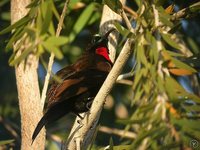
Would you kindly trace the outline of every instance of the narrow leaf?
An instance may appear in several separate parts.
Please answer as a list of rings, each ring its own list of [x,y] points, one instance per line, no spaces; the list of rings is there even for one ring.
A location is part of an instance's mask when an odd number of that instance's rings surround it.
[[[63,54],[61,52],[58,48],[59,47],[57,47],[51,43],[47,42],[43,42],[42,44],[47,51],[51,53],[52,51],[58,59],[62,59],[63,58]]]
[[[12,32],[10,31],[16,28],[25,24],[31,20],[31,18],[30,17],[26,15],[26,16],[21,19],[12,25],[11,25],[4,29],[0,32],[0,35],[10,32]]]
[[[68,38],[63,36],[55,37],[57,36],[53,36],[49,37],[46,41],[47,43],[51,43],[52,45],[59,46],[66,44],[68,42]]]
[[[41,34],[43,34],[47,32],[49,28],[50,22],[51,24],[52,14],[52,1],[50,0],[46,1],[45,1],[43,5],[42,9],[44,9],[42,12],[44,16],[43,24],[42,27]]]
[[[15,60],[12,60],[9,62],[11,66],[13,66],[17,65],[22,61],[27,58],[28,55],[33,51],[34,47],[32,44],[31,46],[22,52],[21,55],[20,55],[16,58],[13,59]]]
[[[14,142],[16,140],[12,139],[10,140],[4,140],[0,141],[0,146],[3,145],[9,144]]]
[[[174,48],[179,49],[180,49],[180,47],[175,41],[171,39],[171,35],[169,34],[165,34],[161,33],[162,38],[171,46]]]
[[[84,10],[76,22],[69,36],[69,41],[70,43],[74,40],[77,35],[84,27],[88,22],[93,13],[93,12],[95,8],[95,4],[93,3],[91,3],[91,4],[87,6],[88,7],[84,9]]]

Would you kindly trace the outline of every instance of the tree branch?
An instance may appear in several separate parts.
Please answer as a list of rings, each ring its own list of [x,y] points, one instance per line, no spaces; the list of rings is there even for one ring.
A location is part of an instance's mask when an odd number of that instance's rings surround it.
[[[110,128],[105,126],[100,126],[99,129],[99,131],[109,134],[114,134],[119,136],[123,138],[135,139],[136,138],[136,134],[132,132],[118,129],[114,128]]]

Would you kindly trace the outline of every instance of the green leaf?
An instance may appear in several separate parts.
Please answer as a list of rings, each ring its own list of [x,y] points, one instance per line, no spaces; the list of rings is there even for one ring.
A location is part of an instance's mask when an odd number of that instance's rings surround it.
[[[55,46],[57,45],[54,45],[51,43],[44,41],[46,42],[42,42],[42,44],[47,51],[51,53],[52,51],[58,59],[62,59],[63,58],[63,54],[61,52],[58,48],[58,47]]]
[[[87,6],[77,20],[69,36],[69,41],[70,43],[74,40],[77,35],[84,27],[88,22],[93,13],[95,8],[95,4],[93,3],[91,3],[91,4]]]
[[[45,1],[41,7],[44,18],[42,26],[41,33],[39,34],[44,34],[45,33],[49,30],[49,26],[51,22],[52,16],[52,1],[50,0],[46,0],[48,1]]]
[[[12,143],[16,140],[12,139],[10,140],[4,140],[0,141],[0,146]]]
[[[58,12],[54,3],[53,1],[52,3],[52,9],[53,13],[58,21],[59,21],[60,17],[60,16]],[[71,2],[71,1],[70,0],[70,2]]]
[[[10,32],[12,31],[10,30],[12,30],[19,27],[20,26],[24,25],[30,21],[32,19],[27,15],[21,19],[13,24],[14,25],[11,25],[4,29],[0,32],[0,35]]]
[[[28,55],[34,50],[34,46],[32,44],[31,46],[22,52],[21,55],[17,56],[17,58],[16,58],[12,56],[14,59],[10,59],[9,65],[10,64],[12,66],[18,65],[20,62],[27,58]]]
[[[161,33],[162,38],[171,46],[174,48],[178,49],[182,49],[180,47],[175,41],[171,39],[171,35],[169,34],[165,34]]]
[[[26,8],[30,8],[38,6],[41,2],[41,0],[34,0],[27,6],[26,7]]]
[[[18,28],[14,33],[10,39],[6,46],[6,49],[5,50],[7,51],[13,47],[14,42],[16,42],[18,40],[24,35],[25,31],[24,29],[23,31],[24,27],[25,26],[22,26]]]
[[[95,12],[91,17],[88,23],[88,25],[90,25],[96,22],[97,21],[99,21],[97,20],[101,18],[101,14],[99,12]]]
[[[125,28],[121,25],[120,26],[119,22],[115,22],[113,23],[114,25],[117,29],[119,33],[120,33],[125,37],[129,37],[130,39],[130,37],[134,38],[136,36],[134,34]]]
[[[176,80],[171,77],[166,77],[165,81],[165,85],[166,91],[167,91],[171,101],[173,102],[177,102],[176,101],[181,99],[183,102],[186,102],[184,101],[183,100],[190,100],[195,102],[199,104],[200,104],[200,97],[199,97],[192,93],[187,92]]]
[[[66,44],[68,42],[68,38],[63,36],[55,37],[57,36],[53,36],[49,37],[46,41],[47,43],[51,43],[52,45],[59,46]]]
[[[163,50],[171,56],[176,57],[183,57],[185,55],[178,53],[168,50]]]
[[[197,71],[193,68],[185,63],[177,59],[173,58],[171,58],[171,60],[175,65],[176,67],[181,69],[185,69],[192,72],[192,73],[196,73]]]
[[[158,134],[159,132],[164,130],[164,127],[155,127],[149,130],[145,130],[141,131],[139,135],[137,137],[133,142],[131,146],[132,149],[136,149],[146,137],[151,137],[156,135],[154,134]]]
[[[118,0],[103,0],[104,5],[105,4],[112,10],[116,13],[119,14],[121,14],[122,6],[121,2]]]
[[[145,55],[145,50],[143,46],[144,45],[138,44],[137,49],[137,58],[138,62],[140,62],[146,66],[147,66],[148,62],[147,63],[147,59]]]

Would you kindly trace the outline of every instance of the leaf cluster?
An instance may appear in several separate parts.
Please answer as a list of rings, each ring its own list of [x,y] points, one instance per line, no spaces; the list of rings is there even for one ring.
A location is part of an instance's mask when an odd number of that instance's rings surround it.
[[[132,88],[134,95],[131,104],[133,109],[129,119],[125,120],[119,120],[118,123],[126,125],[125,130],[133,132],[137,135],[135,139],[130,140],[127,149],[169,149],[173,148],[178,149],[191,147],[190,141],[195,140],[200,141],[200,129],[199,125],[200,121],[199,117],[200,109],[200,97],[195,94],[188,91],[183,87],[183,84],[177,80],[186,76],[196,76],[198,71],[197,63],[194,63],[194,59],[200,63],[198,60],[198,55],[192,53],[186,45],[182,44],[186,42],[178,32],[177,26],[180,22],[174,20],[173,5],[171,5],[165,9],[159,1],[136,1],[138,8],[137,12],[138,18],[132,22],[136,25],[134,34],[118,23],[114,24],[122,35],[128,38],[133,38],[134,42],[133,55],[132,59],[135,63],[132,73],[134,74],[134,78]],[[111,2],[105,1],[108,6],[114,11],[120,15],[122,11],[122,7],[119,1]],[[200,8],[199,2],[188,7],[190,10],[194,10],[193,13],[197,13]],[[114,146],[112,142],[109,149],[117,149],[124,146]],[[186,15],[188,18],[189,14]],[[157,25],[157,20],[159,21]]]

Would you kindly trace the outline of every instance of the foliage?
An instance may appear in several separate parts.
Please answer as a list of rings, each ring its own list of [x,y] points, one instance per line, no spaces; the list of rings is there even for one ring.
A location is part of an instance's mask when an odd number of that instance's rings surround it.
[[[103,3],[109,6],[112,10],[120,15],[124,9],[130,21],[134,28],[134,33],[118,22],[113,23],[120,33],[123,39],[132,38],[134,41],[133,54],[126,66],[133,76],[131,79],[133,83],[132,86],[121,86],[117,85],[112,92],[115,99],[115,104],[112,110],[106,110],[100,122],[114,128],[122,127],[124,131],[133,133],[137,136],[135,138],[121,139],[115,136],[109,140],[109,136],[98,134],[92,149],[105,148],[101,146],[107,144],[111,145],[106,149],[135,149],[139,148],[144,149],[180,149],[189,148],[192,140],[200,141],[200,129],[199,124],[200,100],[198,92],[199,90],[198,84],[191,84],[199,81],[198,70],[199,72],[199,46],[196,42],[198,40],[195,32],[191,32],[196,29],[191,28],[184,30],[183,26],[189,22],[198,18],[198,12],[200,8],[200,3],[190,4],[185,3],[184,9],[180,10],[183,3],[175,3],[174,5],[167,1],[143,1],[137,0],[133,3],[128,1],[128,9],[124,7],[118,0],[113,1],[104,0]],[[63,54],[67,55],[67,59],[74,60],[73,55],[78,56],[85,42],[87,44],[87,35],[80,31],[84,31],[91,26],[96,33],[98,23],[100,19],[102,4],[91,2],[86,0],[82,2],[78,0],[70,1],[66,19],[62,36],[56,36],[56,32],[57,24],[64,2],[59,0],[55,1],[51,0],[35,0],[29,5],[30,11],[26,16],[12,25],[4,29],[1,28],[0,34],[5,41],[11,31],[12,32],[7,44],[3,43],[1,49],[5,48],[8,54],[12,53],[8,63],[13,66],[26,59],[31,52],[41,58],[52,52],[60,60],[64,58]],[[6,118],[13,112],[14,116],[20,116],[16,111],[16,107],[8,104],[11,108],[5,107],[7,98],[3,96],[4,102],[1,110],[1,115]],[[117,124],[113,126],[113,123],[117,117],[117,112],[115,113],[119,104],[122,104],[129,113],[129,117],[122,120],[118,119]],[[30,44],[24,47],[22,55],[16,55],[21,43],[26,43],[27,38]],[[11,124],[14,130],[19,130],[19,121],[14,121]],[[20,39],[15,52],[11,53],[12,45]],[[8,15],[2,15],[0,19],[5,22],[9,20]],[[49,142],[47,148],[58,147],[54,142]],[[14,141],[12,140],[0,139],[3,145]],[[8,0],[4,0],[0,3],[0,7],[7,5]],[[133,13],[134,11],[138,16],[133,21]],[[185,79],[189,79],[189,84],[185,82],[179,82]],[[12,96],[12,101],[16,101],[16,96]],[[177,12],[183,12],[178,14],[174,12],[175,7]],[[181,18],[185,21],[181,26]],[[10,136],[6,139],[12,139],[14,136]],[[195,24],[194,27],[199,27],[199,24]],[[9,14],[6,11],[1,14]],[[131,92],[133,97],[129,96]],[[59,136],[63,137],[61,132]],[[14,120],[14,117],[9,119]],[[53,130],[56,130],[54,126]]]
[[[156,2],[152,3],[151,1],[141,1],[137,3],[138,5],[138,10],[137,12],[139,17],[135,20],[136,24],[135,31],[133,54],[133,58],[135,61],[136,66],[134,70],[134,78],[132,87],[134,94],[133,100],[130,102],[133,108],[135,105],[136,110],[132,113],[129,119],[119,121],[119,123],[126,125],[125,131],[133,131],[137,135],[135,139],[129,141],[129,149],[135,149],[139,148],[144,149],[161,149],[182,148],[191,147],[191,141],[193,140],[200,141],[199,112],[200,97],[188,91],[182,87],[181,83],[177,82],[179,76],[191,75],[196,76],[197,71],[195,67],[188,65],[187,61],[183,62],[182,60],[189,60],[187,55],[184,50],[191,52],[185,45],[183,46],[184,41],[178,33],[179,32],[172,32],[176,26],[177,22],[173,20],[174,14],[168,9],[165,10],[161,5]],[[199,2],[194,5],[189,6],[188,9],[198,11],[200,8],[200,4]],[[109,7],[115,7],[118,5],[113,5],[107,3]],[[117,13],[120,12],[115,8],[111,9]],[[121,30],[119,30],[123,34],[125,33]]]

